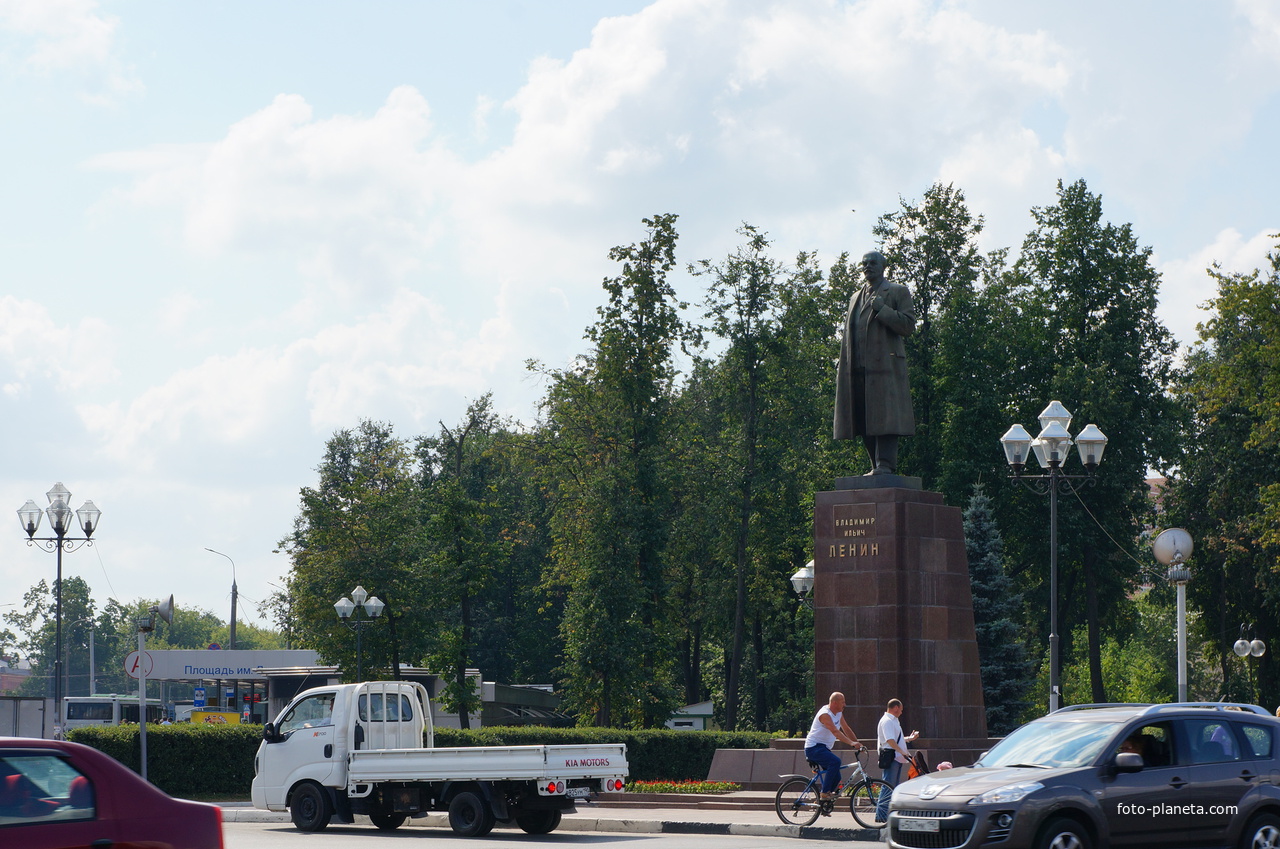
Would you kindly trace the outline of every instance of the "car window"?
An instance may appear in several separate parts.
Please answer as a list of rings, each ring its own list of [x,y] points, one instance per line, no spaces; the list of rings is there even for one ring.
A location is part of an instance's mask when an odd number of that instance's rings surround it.
[[[1078,717],[1058,717],[1050,716],[1028,723],[1007,736],[979,761],[980,766],[1007,766],[1026,764],[1054,767],[1084,766],[1093,763],[1103,752],[1118,730],[1118,723],[1111,721],[1082,720]]]
[[[1166,721],[1148,724],[1132,729],[1118,745],[1113,754],[1124,752],[1133,752],[1141,755],[1145,766],[1150,767],[1161,767],[1176,764],[1175,750],[1173,744],[1173,722]]]
[[[284,716],[277,725],[278,732],[282,735],[287,735],[300,728],[309,728],[333,725],[333,711],[336,693],[321,693],[306,698],[294,705]]]
[[[1273,728],[1250,724],[1241,724],[1238,729],[1242,731],[1246,742],[1244,757],[1249,758],[1271,758],[1273,747]]]
[[[408,697],[403,694],[395,694],[375,693],[373,694],[363,694],[359,697],[358,704],[359,720],[364,721],[399,721],[409,721],[413,719],[413,711]],[[372,701],[372,711],[368,710]]]
[[[91,781],[57,753],[29,752],[0,753],[0,836],[6,826],[93,819],[96,815],[95,794]]]
[[[1240,747],[1229,721],[1216,719],[1189,719],[1183,721],[1188,733],[1188,747],[1192,763],[1214,763],[1235,760],[1240,757]]]

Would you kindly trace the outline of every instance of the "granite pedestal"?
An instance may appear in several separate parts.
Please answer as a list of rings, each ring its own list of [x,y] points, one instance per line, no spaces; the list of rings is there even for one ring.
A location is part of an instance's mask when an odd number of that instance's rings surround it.
[[[875,486],[875,479],[839,479],[837,487],[854,481],[858,487],[815,494],[814,549],[815,694],[820,706],[834,690],[846,694],[845,718],[864,742],[874,747],[876,726],[891,697],[904,702],[902,721],[906,734],[917,728],[922,736],[913,746],[947,758],[950,752],[968,758],[989,746],[961,510],[944,504],[941,494],[919,489],[918,479],[896,478],[893,486]]]

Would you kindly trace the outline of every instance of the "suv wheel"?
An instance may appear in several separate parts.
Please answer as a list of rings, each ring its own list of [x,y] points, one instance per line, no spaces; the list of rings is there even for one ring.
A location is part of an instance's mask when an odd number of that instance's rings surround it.
[[[1264,814],[1251,821],[1242,836],[1240,844],[1241,849],[1280,849],[1280,818],[1271,814]]]
[[[1092,842],[1087,831],[1079,823],[1072,819],[1064,817],[1060,817],[1052,820],[1042,829],[1039,840],[1036,845],[1038,849],[1092,849]]]

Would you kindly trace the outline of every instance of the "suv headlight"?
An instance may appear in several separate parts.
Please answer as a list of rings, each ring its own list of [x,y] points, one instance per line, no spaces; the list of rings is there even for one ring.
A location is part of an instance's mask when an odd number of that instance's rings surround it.
[[[968,804],[1002,804],[1018,802],[1034,792],[1043,789],[1044,785],[1039,782],[1022,782],[1001,787],[991,790],[977,796],[970,800]]]

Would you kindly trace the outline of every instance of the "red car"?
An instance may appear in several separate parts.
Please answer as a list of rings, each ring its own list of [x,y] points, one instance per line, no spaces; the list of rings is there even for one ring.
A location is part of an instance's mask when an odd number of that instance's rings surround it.
[[[0,737],[0,846],[27,849],[67,849],[100,845],[122,847],[145,846],[149,849],[224,849],[220,809],[216,806],[172,798],[111,757],[95,749],[77,743],[29,738]]]

